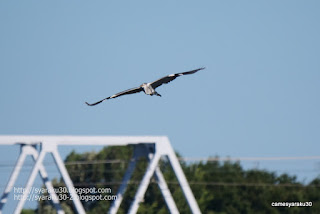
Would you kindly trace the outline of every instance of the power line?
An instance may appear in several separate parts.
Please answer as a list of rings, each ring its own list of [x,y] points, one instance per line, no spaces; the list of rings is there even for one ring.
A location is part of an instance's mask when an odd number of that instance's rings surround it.
[[[193,181],[189,181],[190,186],[191,185],[200,186],[213,186],[244,187],[288,187],[309,188],[316,188],[320,187],[320,185],[305,185],[298,183],[297,184],[291,183],[280,183],[276,184],[272,183],[259,183],[237,182],[211,182]],[[122,181],[111,181],[110,182],[106,182],[84,183],[74,183],[74,186],[77,187],[100,186],[104,186],[119,185],[123,183]],[[141,183],[141,181],[137,180],[133,180],[126,182],[126,184],[131,185],[137,185]],[[166,181],[167,184],[177,185],[181,184],[177,181]],[[152,179],[151,178],[150,183],[154,184],[158,184],[157,180]],[[40,186],[44,184],[42,184],[37,184],[33,186]],[[0,185],[0,189],[1,188],[5,187],[5,185]],[[15,187],[19,186],[23,186],[22,184],[20,185],[15,185]],[[58,186],[54,188],[57,188],[62,186]]]
[[[204,158],[190,157],[179,158],[179,160],[188,161],[274,161],[293,160],[320,160],[320,156],[302,156],[290,157],[284,156],[281,156],[277,157],[238,157],[233,158],[229,157],[225,158],[215,157]]]
[[[224,158],[216,157],[179,157],[178,159],[181,161],[203,162],[220,161],[275,161],[296,160],[320,160],[320,156],[302,156],[290,157],[284,156],[281,156],[277,157],[233,157],[235,158],[228,157]],[[102,164],[123,163],[127,163],[131,161],[130,159],[110,159],[108,160],[102,160],[80,161],[75,161],[65,162],[65,166],[72,165],[87,165]],[[10,163],[4,163],[0,164],[0,167],[10,167],[15,166],[14,161],[10,161]],[[56,163],[52,162],[44,162],[45,165],[53,165]],[[28,165],[33,167],[34,163],[26,163],[22,166],[27,166]]]

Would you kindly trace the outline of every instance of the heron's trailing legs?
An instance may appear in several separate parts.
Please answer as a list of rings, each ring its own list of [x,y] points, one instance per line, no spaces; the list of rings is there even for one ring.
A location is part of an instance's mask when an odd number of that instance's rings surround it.
[[[161,97],[161,95],[155,91],[153,95],[156,95]]]

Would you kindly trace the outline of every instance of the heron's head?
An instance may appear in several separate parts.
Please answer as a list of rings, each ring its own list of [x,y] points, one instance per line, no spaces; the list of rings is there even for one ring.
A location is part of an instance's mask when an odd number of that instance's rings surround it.
[[[144,88],[147,84],[148,83],[143,83],[140,87]]]

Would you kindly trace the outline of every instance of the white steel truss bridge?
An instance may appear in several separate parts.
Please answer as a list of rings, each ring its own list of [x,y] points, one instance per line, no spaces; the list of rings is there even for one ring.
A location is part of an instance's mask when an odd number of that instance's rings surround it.
[[[20,145],[20,153],[18,157],[14,168],[3,193],[0,199],[0,214],[2,214],[5,205],[19,175],[20,169],[29,154],[35,162],[23,191],[22,200],[19,200],[14,212],[15,214],[19,214],[22,210],[26,199],[30,191],[38,173],[42,179],[45,186],[52,199],[52,202],[58,214],[64,214],[63,210],[46,171],[45,165],[43,163],[44,158],[47,153],[51,154],[54,160],[59,172],[65,183],[69,193],[73,200],[74,206],[77,213],[81,214],[85,213],[84,207],[77,196],[74,186],[58,150],[58,146],[65,146],[63,145],[74,146],[88,145],[95,146],[124,146],[133,145],[134,149],[133,156],[126,171],[114,201],[108,213],[116,214],[120,206],[128,184],[135,168],[137,160],[141,157],[146,157],[149,162],[149,164],[139,185],[137,191],[129,209],[128,213],[132,214],[137,213],[139,206],[143,199],[151,179],[154,176],[156,180],[170,213],[179,213],[179,212],[162,173],[158,165],[159,161],[162,156],[167,156],[170,163],[180,185],[192,213],[197,214],[201,213],[193,194],[169,140],[166,136],[23,136],[19,135],[15,136],[4,135],[0,136],[0,146],[11,145]]]

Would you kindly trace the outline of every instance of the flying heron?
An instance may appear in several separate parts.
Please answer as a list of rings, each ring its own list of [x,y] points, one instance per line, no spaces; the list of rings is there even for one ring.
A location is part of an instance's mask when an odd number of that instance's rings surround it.
[[[155,91],[155,89],[163,84],[166,84],[180,76],[185,75],[193,74],[200,70],[206,69],[203,66],[203,68],[199,68],[194,70],[189,71],[180,73],[172,74],[169,75],[161,78],[153,82],[149,83],[144,83],[138,87],[129,89],[118,93],[111,96],[103,99],[95,103],[90,104],[86,102],[87,105],[92,106],[96,105],[106,100],[118,97],[124,95],[132,94],[142,92],[140,91],[144,91],[144,93],[151,96],[156,95],[161,97],[161,95]]]

